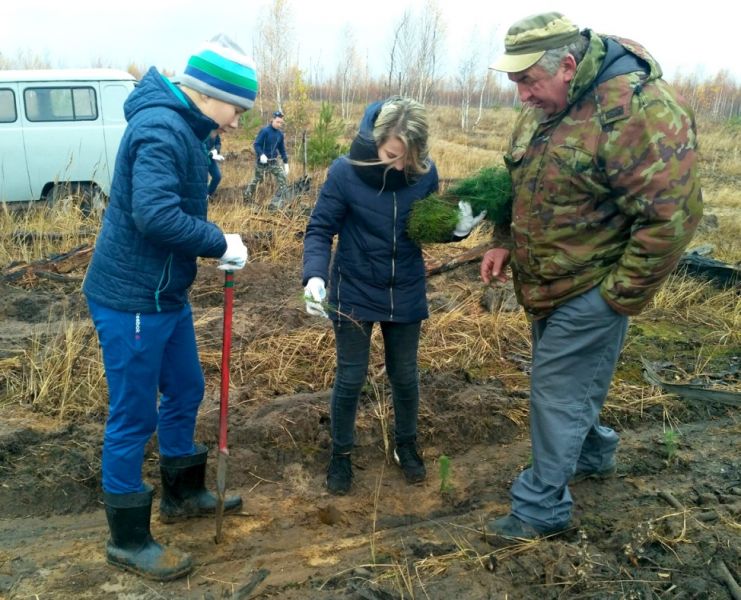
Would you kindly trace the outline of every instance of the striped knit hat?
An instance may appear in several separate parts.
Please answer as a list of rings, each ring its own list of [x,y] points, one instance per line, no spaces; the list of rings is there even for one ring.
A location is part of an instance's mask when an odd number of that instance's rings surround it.
[[[225,35],[219,34],[203,45],[189,59],[184,73],[180,79],[180,83],[185,86],[208,96],[248,110],[252,108],[258,89],[257,77],[254,63],[250,57],[246,56],[240,47]]]

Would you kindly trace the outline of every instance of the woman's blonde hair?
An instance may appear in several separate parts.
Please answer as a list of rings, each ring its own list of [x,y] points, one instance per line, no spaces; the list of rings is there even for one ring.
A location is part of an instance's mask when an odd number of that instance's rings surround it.
[[[377,148],[391,138],[396,137],[402,142],[406,150],[406,163],[405,172],[409,175],[418,175],[426,173],[430,170],[428,141],[429,129],[425,107],[420,103],[410,98],[395,96],[388,99],[383,105],[374,125],[373,136]]]

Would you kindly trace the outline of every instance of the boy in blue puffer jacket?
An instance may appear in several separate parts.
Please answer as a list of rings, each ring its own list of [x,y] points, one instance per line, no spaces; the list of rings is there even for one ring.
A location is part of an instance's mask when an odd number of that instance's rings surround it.
[[[141,480],[145,446],[156,430],[158,436],[162,482],[160,521],[168,522],[215,513],[216,499],[204,486],[207,447],[194,443],[195,418],[206,386],[199,360],[188,290],[195,278],[197,257],[219,258],[219,269],[232,270],[243,268],[248,254],[239,234],[225,234],[207,219],[208,143],[211,134],[236,129],[240,115],[252,107],[258,89],[254,63],[226,36],[217,36],[191,56],[178,87],[151,67],[124,105],[128,125],[117,156],[109,203],[83,287],[102,350],[109,393],[109,410],[103,445],[102,480],[106,513],[111,535],[107,545],[108,563],[158,581],[170,580],[187,574],[193,566],[189,555],[154,541],[149,530],[153,488]],[[241,508],[241,497],[225,500],[225,511]]]
[[[287,189],[287,176],[289,172],[288,157],[285,147],[285,139],[282,129],[284,125],[284,115],[282,111],[278,110],[273,113],[270,123],[260,130],[253,144],[256,156],[255,175],[243,192],[245,200],[251,200],[257,187],[267,174],[271,174],[276,178],[277,190],[269,206],[272,210],[281,208]],[[278,156],[282,159],[282,164],[278,163]]]
[[[428,155],[428,125],[425,108],[410,98],[393,97],[383,102],[373,103],[367,108],[349,153],[332,164],[310,219],[304,239],[303,278],[307,313],[332,318],[335,334],[337,365],[330,406],[332,450],[326,482],[330,493],[342,495],[350,490],[352,479],[351,453],[358,400],[367,374],[372,327],[379,322],[384,341],[385,365],[391,385],[395,419],[394,440],[394,459],[408,483],[418,483],[426,479],[426,468],[416,446],[419,397],[417,354],[422,320],[428,317],[424,263],[421,249],[406,233],[409,214],[415,202],[438,190],[438,171]],[[466,236],[477,221],[462,214],[456,230],[459,238]],[[334,235],[338,237],[334,260],[330,261]],[[329,281],[329,297],[326,303],[325,283]]]

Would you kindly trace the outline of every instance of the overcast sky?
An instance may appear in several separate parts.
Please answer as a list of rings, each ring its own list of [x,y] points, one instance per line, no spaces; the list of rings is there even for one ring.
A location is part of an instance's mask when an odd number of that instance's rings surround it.
[[[128,0],[124,2],[87,0],[65,3],[58,0],[10,0],[4,3],[0,20],[0,53],[12,61],[23,55],[39,56],[55,67],[88,67],[96,64],[124,68],[132,62],[145,68],[151,65],[179,72],[199,42],[223,31],[250,53],[257,38],[256,29],[272,0]],[[559,10],[580,26],[633,39],[648,47],[670,77],[678,72],[710,76],[724,68],[741,83],[741,62],[735,49],[739,23],[731,15],[728,0],[707,0],[692,3],[649,0],[619,0],[613,3],[594,0],[498,2],[483,0],[438,0],[446,27],[442,70],[453,75],[463,56],[469,55],[472,41],[481,48],[483,70],[490,48],[501,48],[505,30],[517,19],[540,11]],[[309,72],[330,75],[338,65],[343,28],[349,26],[355,38],[357,52],[369,62],[373,74],[384,74],[393,28],[407,7],[419,12],[425,0],[288,0],[300,67]]]

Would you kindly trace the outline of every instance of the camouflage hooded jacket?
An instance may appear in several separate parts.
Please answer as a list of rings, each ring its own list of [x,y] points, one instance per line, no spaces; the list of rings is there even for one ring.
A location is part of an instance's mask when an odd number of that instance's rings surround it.
[[[532,318],[545,317],[553,308],[599,284],[604,298],[615,311],[631,316],[641,311],[673,269],[693,234],[703,211],[697,168],[695,118],[684,102],[662,79],[660,67],[643,47],[627,40],[601,37],[588,31],[591,40],[586,55],[579,64],[569,90],[567,109],[544,121],[539,110],[525,107],[515,126],[510,150],[505,159],[513,180],[514,199],[511,232],[513,272],[518,299]],[[609,47],[639,58],[646,72],[636,71],[618,75],[594,85]]]

